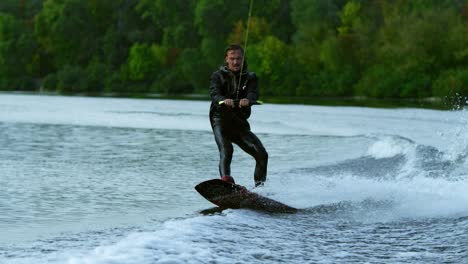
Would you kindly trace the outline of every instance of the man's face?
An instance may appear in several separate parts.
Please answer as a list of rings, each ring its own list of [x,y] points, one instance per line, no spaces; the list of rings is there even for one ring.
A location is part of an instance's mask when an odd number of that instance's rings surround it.
[[[240,50],[231,50],[229,51],[228,51],[226,56],[225,59],[229,69],[230,70],[235,72],[240,71],[242,63],[243,63],[243,58],[242,54]]]

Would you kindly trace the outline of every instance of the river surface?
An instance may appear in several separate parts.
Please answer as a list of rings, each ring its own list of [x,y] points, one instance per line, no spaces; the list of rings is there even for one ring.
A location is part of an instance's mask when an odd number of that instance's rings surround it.
[[[208,120],[209,101],[124,99],[0,94],[0,263],[249,263],[468,263],[468,110],[442,111],[418,109],[386,109],[266,104],[254,107],[250,122],[253,130],[262,141],[269,154],[268,179],[265,186],[253,191],[301,209],[297,214],[275,214],[246,210],[229,210],[205,216],[199,211],[213,207],[192,188],[199,182],[218,177],[218,153]],[[232,170],[236,182],[253,189],[254,160],[235,146]]]

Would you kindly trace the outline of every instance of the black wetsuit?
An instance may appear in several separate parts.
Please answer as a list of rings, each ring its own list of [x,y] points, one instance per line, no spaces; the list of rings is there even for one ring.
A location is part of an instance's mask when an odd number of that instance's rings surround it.
[[[258,100],[257,82],[257,78],[255,74],[244,70],[242,74],[231,72],[226,66],[222,66],[220,69],[212,74],[210,80],[210,93],[212,100],[210,111],[210,121],[215,138],[220,154],[219,172],[221,176],[230,175],[230,168],[233,152],[233,143],[237,144],[243,150],[255,158],[256,162],[256,166],[254,175],[255,185],[261,184],[266,180],[268,155],[261,142],[254,133],[251,132],[249,124],[247,120],[251,113],[251,107],[244,107],[240,108],[237,106],[234,108],[223,105],[219,105],[219,102],[228,99],[241,99],[246,98],[252,101]],[[241,82],[239,88],[239,76],[241,76]]]

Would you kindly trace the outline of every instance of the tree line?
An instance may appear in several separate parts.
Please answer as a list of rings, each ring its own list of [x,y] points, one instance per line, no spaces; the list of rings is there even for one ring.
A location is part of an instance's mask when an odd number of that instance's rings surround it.
[[[468,95],[468,0],[253,0],[252,15],[247,26],[250,0],[1,0],[0,5],[0,90],[43,90],[67,93],[155,93],[168,94],[207,93],[209,75],[223,63],[225,46],[231,43],[244,43],[248,27],[247,57],[249,69],[259,75],[261,94],[273,96],[364,96],[380,98],[417,98],[458,94]]]

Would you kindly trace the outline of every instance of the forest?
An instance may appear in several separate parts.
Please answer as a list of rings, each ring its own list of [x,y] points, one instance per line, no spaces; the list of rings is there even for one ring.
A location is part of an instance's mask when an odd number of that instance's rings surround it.
[[[259,75],[261,94],[271,96],[349,97],[360,96],[372,98],[415,98],[442,97],[450,95],[468,95],[468,0],[193,0],[0,0],[0,91],[43,91],[92,94],[109,93],[119,94],[148,93],[175,95],[180,94],[207,94],[210,74],[224,63],[224,48],[233,42],[245,45],[249,70]]]

